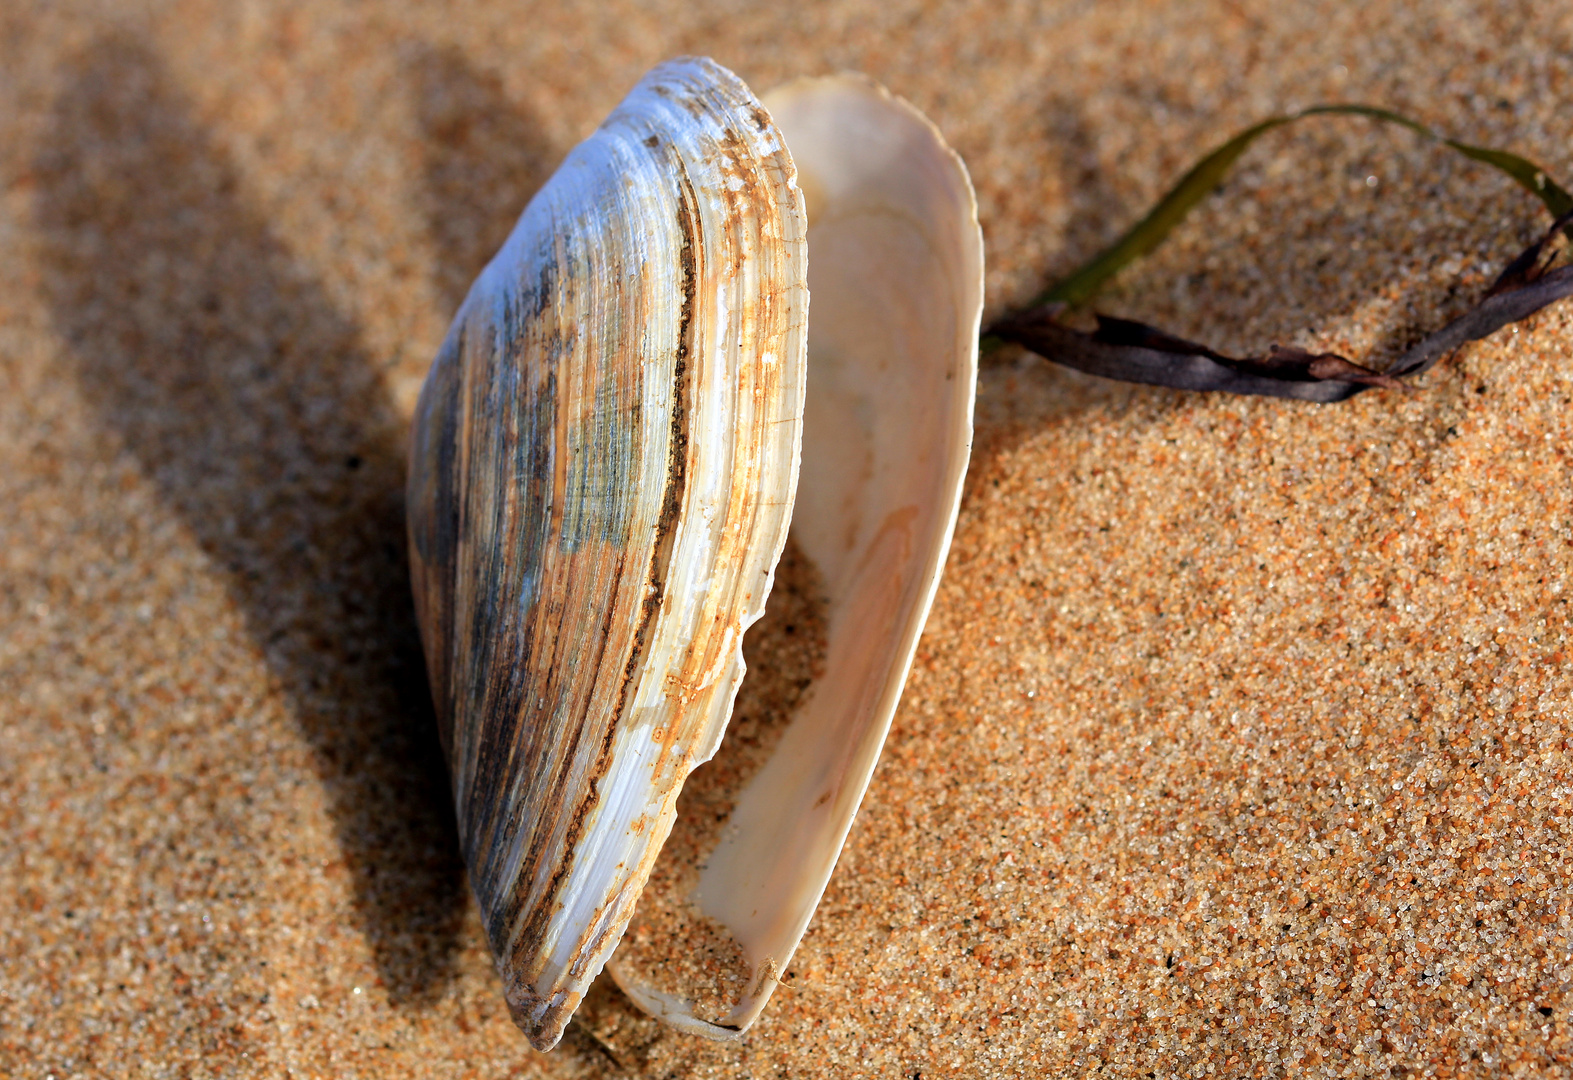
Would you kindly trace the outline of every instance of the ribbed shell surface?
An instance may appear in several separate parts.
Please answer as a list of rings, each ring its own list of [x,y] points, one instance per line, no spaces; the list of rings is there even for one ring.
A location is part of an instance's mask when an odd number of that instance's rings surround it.
[[[741,678],[741,635],[760,614],[785,537],[796,480],[803,403],[807,304],[804,213],[790,158],[770,117],[738,79],[710,61],[684,59],[655,68],[533,199],[504,248],[473,286],[422,389],[412,440],[408,501],[413,586],[466,862],[514,1018],[539,1048],[549,1048],[617,943],[672,820],[678,790],[691,768],[714,753]]]

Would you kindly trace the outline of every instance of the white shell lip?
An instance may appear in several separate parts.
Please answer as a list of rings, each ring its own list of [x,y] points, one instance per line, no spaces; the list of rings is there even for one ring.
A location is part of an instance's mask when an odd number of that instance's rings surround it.
[[[803,80],[771,95],[768,111],[733,74],[706,59],[681,59],[655,68],[533,199],[508,242],[473,287],[424,386],[412,436],[409,504],[412,580],[468,867],[513,1017],[537,1048],[550,1050],[603,964],[637,1006],[688,1033],[735,1040],[759,1014],[799,943],[831,873],[879,757],[949,550],[969,454],[982,298],[982,244],[972,189],[963,164],[919,111],[861,76]],[[743,674],[742,635],[763,611],[790,521],[796,546],[825,584],[826,661],[763,764],[736,793],[730,816],[678,903],[693,925],[717,929],[743,969],[721,989],[671,981],[616,949],[671,828],[684,779],[718,748]],[[808,287],[816,291],[813,335],[808,333]]]

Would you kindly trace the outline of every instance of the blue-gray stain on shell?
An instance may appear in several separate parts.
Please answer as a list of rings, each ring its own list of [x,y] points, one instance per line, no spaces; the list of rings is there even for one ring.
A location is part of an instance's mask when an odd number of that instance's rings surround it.
[[[631,387],[623,386],[611,371],[603,368],[592,408],[569,432],[567,474],[562,530],[557,542],[562,551],[572,552],[588,541],[620,546],[626,545],[629,513],[637,475],[638,434],[641,415],[637,384]]]

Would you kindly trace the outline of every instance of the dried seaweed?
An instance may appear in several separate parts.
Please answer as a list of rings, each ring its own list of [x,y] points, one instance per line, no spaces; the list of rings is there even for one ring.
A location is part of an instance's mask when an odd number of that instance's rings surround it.
[[[1228,140],[1192,168],[1147,215],[1107,249],[1045,292],[1024,312],[1006,317],[987,329],[984,337],[1015,342],[1054,362],[1106,378],[1186,389],[1270,396],[1327,403],[1342,400],[1373,386],[1401,387],[1400,377],[1420,374],[1458,346],[1483,338],[1573,292],[1573,265],[1551,270],[1558,233],[1573,240],[1573,197],[1535,163],[1511,152],[1476,146],[1440,136],[1422,124],[1385,109],[1361,105],[1325,105],[1262,121]],[[1098,329],[1088,334],[1058,321],[1065,308],[1088,300],[1102,284],[1131,262],[1157,247],[1201,200],[1218,186],[1234,163],[1261,134],[1300,119],[1325,115],[1356,115],[1400,125],[1501,171],[1537,197],[1556,220],[1546,234],[1508,263],[1476,307],[1415,344],[1382,372],[1332,353],[1317,354],[1275,344],[1261,357],[1235,358],[1136,321],[1098,315]]]

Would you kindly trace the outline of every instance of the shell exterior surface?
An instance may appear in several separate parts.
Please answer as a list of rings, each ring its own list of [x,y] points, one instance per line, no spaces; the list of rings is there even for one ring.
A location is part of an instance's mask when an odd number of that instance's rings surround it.
[[[550,1048],[617,943],[669,828],[683,778],[716,749],[742,675],[741,636],[761,612],[785,537],[797,474],[804,389],[806,222],[790,158],[770,117],[737,78],[709,61],[687,59],[655,68],[533,199],[507,243],[473,286],[425,383],[414,424],[408,497],[412,579],[430,680],[450,766],[462,847],[513,1017],[538,1048]]]
[[[796,82],[764,97],[791,150],[809,211],[809,285],[813,296],[802,468],[790,532],[801,553],[817,566],[825,592],[828,637],[825,662],[768,759],[745,783],[714,847],[704,856],[691,902],[700,916],[732,937],[747,962],[726,1009],[700,1016],[695,989],[672,981],[666,965],[636,970],[616,955],[607,970],[641,1007],[689,1031],[724,1039],[755,1020],[797,947],[830,876],[887,735],[948,552],[970,451],[984,255],[973,193],[963,164],[919,111],[860,76],[840,76]]]

